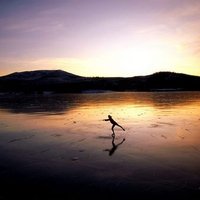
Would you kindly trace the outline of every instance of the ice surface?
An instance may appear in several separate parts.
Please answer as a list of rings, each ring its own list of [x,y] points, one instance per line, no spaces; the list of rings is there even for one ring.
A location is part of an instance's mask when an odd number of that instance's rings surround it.
[[[108,199],[112,198],[119,199],[139,199],[143,197],[159,199],[174,199],[195,196],[199,197],[200,170],[200,111],[200,92],[155,92],[145,93],[129,92],[117,93],[64,94],[28,95],[0,96],[0,172],[2,191],[1,195],[3,199],[11,197],[13,193],[7,193],[8,189],[15,192],[15,197],[27,199],[26,192],[34,199],[47,197],[57,199],[65,199],[71,195],[75,197],[91,197],[95,199]],[[115,136],[113,140],[110,121],[103,121],[109,113],[117,122],[125,128],[125,131],[115,126]],[[114,146],[118,145],[110,156],[109,152]],[[28,191],[23,193],[21,188]]]

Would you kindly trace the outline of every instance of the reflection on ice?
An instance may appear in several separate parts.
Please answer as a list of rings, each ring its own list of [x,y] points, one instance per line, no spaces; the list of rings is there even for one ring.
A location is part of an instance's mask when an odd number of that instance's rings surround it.
[[[199,92],[127,92],[119,93],[107,93],[85,94],[57,94],[41,95],[37,94],[25,95],[0,95],[0,108],[5,109],[10,112],[17,113],[40,113],[42,112],[48,114],[61,114],[76,108],[99,108],[107,106],[107,108],[114,108],[118,107],[118,109],[127,108],[127,110],[132,107],[137,108],[150,107],[163,109],[167,108],[167,110],[172,109],[177,106],[188,106],[191,104],[198,104],[199,96],[200,96]]]
[[[119,145],[120,146],[125,140],[125,138],[122,139],[122,141],[116,144],[115,143],[115,133],[113,133],[112,136],[112,148],[110,149],[106,149],[103,151],[108,151],[110,156],[112,156],[117,149]]]

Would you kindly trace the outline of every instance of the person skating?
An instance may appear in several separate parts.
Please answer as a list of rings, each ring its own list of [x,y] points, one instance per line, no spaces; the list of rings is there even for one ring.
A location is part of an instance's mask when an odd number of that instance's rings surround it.
[[[103,121],[110,121],[111,125],[112,123],[112,128],[111,128],[114,134],[114,127],[116,126],[120,127],[124,132],[126,130],[114,120],[111,115],[108,115],[108,119],[104,119]]]

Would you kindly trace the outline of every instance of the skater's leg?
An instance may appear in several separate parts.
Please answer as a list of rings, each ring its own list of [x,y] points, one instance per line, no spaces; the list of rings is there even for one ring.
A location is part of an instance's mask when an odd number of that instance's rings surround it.
[[[121,126],[118,124],[117,124],[124,132],[126,130]]]
[[[115,124],[113,124],[111,130],[112,128],[113,133],[114,131]]]

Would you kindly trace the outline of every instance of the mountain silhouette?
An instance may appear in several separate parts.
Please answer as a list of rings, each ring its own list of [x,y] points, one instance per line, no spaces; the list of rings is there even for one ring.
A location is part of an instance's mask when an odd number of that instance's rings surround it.
[[[16,72],[5,76],[0,77],[0,93],[11,92],[37,93],[50,92],[71,92],[69,93],[77,92],[108,91],[106,90],[113,91],[200,91],[200,77],[186,74],[170,72],[157,72],[150,75],[142,76],[137,76],[125,78],[123,77],[86,77],[80,76],[60,70],[37,70],[35,71]]]

